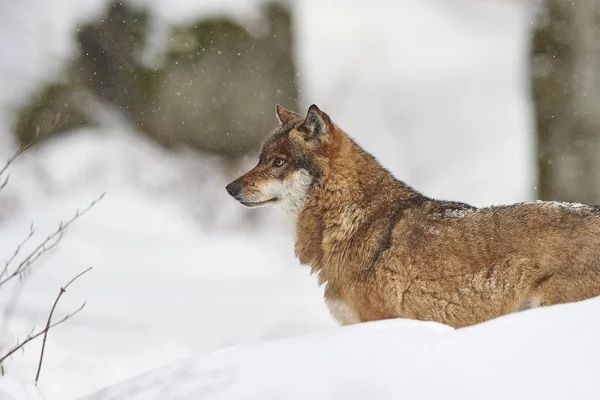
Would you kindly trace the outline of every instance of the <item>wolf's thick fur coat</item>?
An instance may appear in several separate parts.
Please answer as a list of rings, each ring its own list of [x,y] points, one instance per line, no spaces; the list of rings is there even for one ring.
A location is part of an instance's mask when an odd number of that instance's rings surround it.
[[[295,252],[301,262],[309,266],[325,287],[325,300],[334,318],[343,324],[399,317],[436,321],[456,327],[467,326],[513,312],[535,307],[582,300],[600,295],[600,208],[594,205],[548,202],[525,203],[479,209],[463,203],[435,200],[425,196],[395,178],[345,133],[323,112],[313,105],[305,118],[278,105],[279,128],[264,144],[258,165],[228,186],[229,193],[246,206],[279,205],[294,217],[296,228]]]

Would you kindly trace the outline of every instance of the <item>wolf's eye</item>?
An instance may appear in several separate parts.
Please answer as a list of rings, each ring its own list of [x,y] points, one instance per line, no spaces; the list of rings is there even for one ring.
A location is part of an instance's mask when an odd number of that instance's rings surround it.
[[[275,158],[273,161],[273,166],[276,167],[280,167],[284,165],[287,161],[285,159],[279,158]]]

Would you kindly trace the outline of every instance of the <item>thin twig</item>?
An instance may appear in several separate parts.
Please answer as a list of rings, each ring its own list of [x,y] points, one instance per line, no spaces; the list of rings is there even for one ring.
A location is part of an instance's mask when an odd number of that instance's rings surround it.
[[[18,150],[9,158],[5,164],[0,170],[0,179],[2,176],[13,162],[23,153],[35,144],[35,143],[40,136],[45,134],[54,126],[59,124],[60,120],[60,113],[57,113],[54,117],[52,121],[40,132],[40,128],[36,126],[36,134],[34,138],[30,141],[26,143],[21,144]],[[7,175],[7,176],[1,184],[0,182],[0,190],[2,190],[7,184],[11,175]]]
[[[0,355],[4,349],[5,337],[7,337],[10,324],[20,296],[23,292],[26,284],[26,282],[22,282],[18,285],[15,285],[9,298],[6,306],[3,311],[3,316],[2,320],[0,324]]]
[[[35,384],[37,385],[42,366],[47,337],[51,324],[52,317],[55,310],[56,306],[62,295],[66,290],[70,284],[83,275],[88,272],[93,268],[90,267],[80,273],[70,280],[65,286],[60,289],[58,296],[57,296],[49,314],[45,329],[38,367],[35,380]]]
[[[2,176],[13,162],[23,153],[31,147],[35,142],[35,140],[33,140],[29,142],[20,146],[18,150],[10,157],[0,171],[0,176]],[[0,187],[1,188],[3,188],[7,183],[9,178],[7,175],[7,177]]]
[[[95,200],[87,207],[81,211],[77,210],[74,216],[66,222],[61,221],[58,228],[52,233],[41,243],[26,257],[20,262],[18,266],[3,279],[0,280],[0,288],[6,283],[27,271],[30,266],[45,253],[59,244],[64,234],[64,232],[72,223],[85,214],[100,201],[104,197],[105,193],[103,193],[100,197]],[[4,275],[4,271],[3,273],[0,277]]]
[[[32,271],[31,266],[29,270],[23,271],[23,273],[18,276],[19,284],[13,285],[12,291],[6,304],[3,311],[3,317],[0,322],[0,355],[3,351],[4,338],[6,337],[13,315],[18,303],[20,295],[24,292],[26,282],[25,278],[29,275],[25,274]],[[48,249],[45,254],[47,255],[46,259],[42,262],[47,262],[52,250]],[[36,268],[39,269],[43,264],[38,264]]]
[[[15,251],[9,259],[5,261],[5,265],[4,268],[0,274],[0,279],[5,275],[10,265],[18,255],[23,246],[32,238],[35,233],[35,227],[33,223],[33,221],[30,225],[30,228],[28,236],[20,243],[18,245]]]
[[[24,341],[20,343],[18,343],[10,350],[4,355],[0,359],[0,365],[9,357],[24,346],[26,344],[40,336],[47,330],[45,328],[32,335],[28,335]],[[60,320],[50,325],[49,330],[60,324],[64,322],[79,312],[85,307],[86,303],[85,301],[79,308],[72,312],[66,315]]]
[[[88,272],[93,268],[91,267],[88,268],[77,275],[70,280],[62,289],[63,292],[77,279],[83,275]]]
[[[0,191],[7,185],[9,181],[10,175],[8,175],[0,185]],[[0,177],[1,179],[1,174]]]

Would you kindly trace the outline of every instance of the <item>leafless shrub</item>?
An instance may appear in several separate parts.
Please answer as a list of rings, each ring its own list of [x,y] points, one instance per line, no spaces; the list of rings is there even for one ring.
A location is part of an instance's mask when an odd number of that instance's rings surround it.
[[[43,359],[43,355],[48,331],[56,326],[61,324],[82,310],[86,306],[86,301],[77,309],[67,314],[61,319],[53,323],[51,322],[55,308],[60,298],[70,284],[79,277],[92,269],[90,267],[69,281],[69,283],[60,289],[59,295],[57,297],[49,314],[46,326],[42,329],[36,331],[34,326],[24,340],[17,340],[17,343],[0,356],[0,370],[4,376],[4,362],[17,351],[23,348],[26,344],[44,334],[44,343],[40,357],[36,378],[36,385],[39,378],[39,376]]]
[[[91,267],[78,274],[68,282],[65,286],[61,287],[50,311],[44,328],[37,330],[33,327],[24,339],[17,340],[15,344],[4,351],[2,341],[5,331],[9,326],[10,319],[16,305],[16,300],[20,292],[19,285],[23,279],[27,277],[32,270],[34,263],[60,243],[67,228],[85,214],[101,200],[104,195],[103,194],[83,209],[78,209],[70,219],[60,222],[58,227],[23,257],[21,257],[25,247],[32,239],[36,232],[34,224],[30,225],[28,235],[17,245],[15,250],[0,268],[0,291],[10,282],[15,282],[16,286],[5,310],[0,331],[0,374],[4,376],[5,368],[5,362],[17,351],[24,350],[24,346],[35,339],[43,335],[43,341],[35,381],[37,385],[41,371],[48,332],[53,328],[63,323],[81,311],[85,306],[85,302],[77,309],[67,314],[58,321],[52,322],[55,310],[59,300],[68,287],[81,276],[91,270]],[[22,144],[19,148],[7,161],[0,170],[0,190],[6,187],[10,179],[9,167],[26,151],[36,142],[39,137],[58,124],[60,120],[60,114],[57,114],[46,128],[41,132],[38,126],[34,141]]]
[[[35,228],[33,224],[30,225],[30,234],[19,244],[11,257],[6,261],[2,271],[0,273],[0,288],[13,279],[17,278],[21,278],[25,276],[33,264],[44,254],[58,245],[63,238],[65,230],[75,221],[85,214],[103,198],[103,193],[99,198],[95,200],[88,206],[82,210],[77,210],[73,217],[65,222],[61,221],[56,230],[49,235],[32,251],[22,259],[20,263],[13,267],[12,264],[16,257],[20,252],[24,244],[28,242],[35,232]]]

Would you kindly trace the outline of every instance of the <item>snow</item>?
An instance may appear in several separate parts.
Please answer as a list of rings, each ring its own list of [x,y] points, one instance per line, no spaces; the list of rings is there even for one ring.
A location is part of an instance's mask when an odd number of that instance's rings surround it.
[[[460,218],[471,214],[477,211],[477,209],[472,209],[468,208],[466,209],[453,209],[445,210],[444,212],[444,216],[452,218]]]
[[[304,399],[335,394],[383,398],[393,390],[416,398],[448,387],[466,395],[478,388],[491,396],[544,381],[559,394],[561,381],[579,384],[571,390],[575,399],[593,384],[583,367],[593,370],[594,346],[580,350],[596,332],[594,302],[525,313],[454,333],[434,324],[398,320],[339,329],[329,315],[315,278],[294,259],[292,236],[281,216],[272,211],[243,209],[227,196],[223,186],[255,161],[233,166],[183,149],[168,152],[131,134],[131,128],[111,116],[108,127],[80,130],[32,149],[14,165],[10,184],[0,195],[0,260],[8,258],[33,221],[38,229],[34,244],[79,209],[106,191],[106,198],[70,228],[60,246],[39,261],[33,274],[24,282],[10,326],[11,336],[0,337],[0,346],[14,343],[34,326],[42,326],[59,288],[88,266],[95,268],[71,286],[57,307],[57,319],[87,301],[85,310],[50,333],[39,388],[49,400],[63,400],[82,396],[166,364],[187,359],[152,373],[150,381],[127,382],[108,391],[130,391],[140,398],[152,398],[151,390],[167,399],[192,393],[205,395],[216,386],[222,394],[248,398],[272,384],[273,392],[257,398],[281,397],[286,385]],[[307,0],[295,2],[296,46],[304,107],[314,102],[397,176],[428,195],[483,205],[532,200],[533,162],[528,88],[526,80],[528,12],[519,1],[456,0],[450,7],[446,0],[397,1],[387,3]],[[99,14],[104,1],[30,0],[0,3],[0,52],[11,55],[0,62],[0,157],[4,158],[14,146],[9,131],[11,111],[74,54],[72,32],[78,22]],[[255,1],[153,1],[148,3],[168,21],[189,19],[192,14],[227,12],[243,20],[253,17]],[[8,378],[0,378],[0,397],[28,398],[41,344],[35,341],[5,364]],[[587,363],[574,364],[568,380],[554,379],[560,368],[548,360],[552,356],[564,363],[590,358]],[[0,305],[14,292],[2,289]],[[509,370],[502,357],[514,358]]]
[[[2,377],[0,380],[0,399],[5,400],[45,400],[45,397],[41,394],[40,390],[31,384],[24,384],[9,377]]]
[[[176,362],[81,399],[86,400],[253,399],[417,399],[567,399],[597,399],[600,387],[597,375],[600,350],[597,345],[597,338],[600,333],[600,298],[582,302],[531,310],[506,316],[475,326],[456,330],[440,324],[397,319],[367,323],[340,328],[335,331],[247,346],[238,346]]]
[[[581,203],[573,202],[546,201],[542,201],[538,200],[539,201],[531,202],[531,204],[543,205],[544,206],[564,208],[575,210],[586,210],[590,209],[590,205]]]
[[[532,202],[526,202],[516,203],[517,206],[526,206],[531,205],[541,207],[550,207],[567,209],[573,212],[591,212],[596,211],[592,205],[574,202],[548,201],[537,200]],[[444,211],[444,216],[452,218],[460,218],[483,211],[487,211],[487,208],[466,208],[464,209],[449,209]],[[511,207],[511,205],[501,205],[498,207]]]

